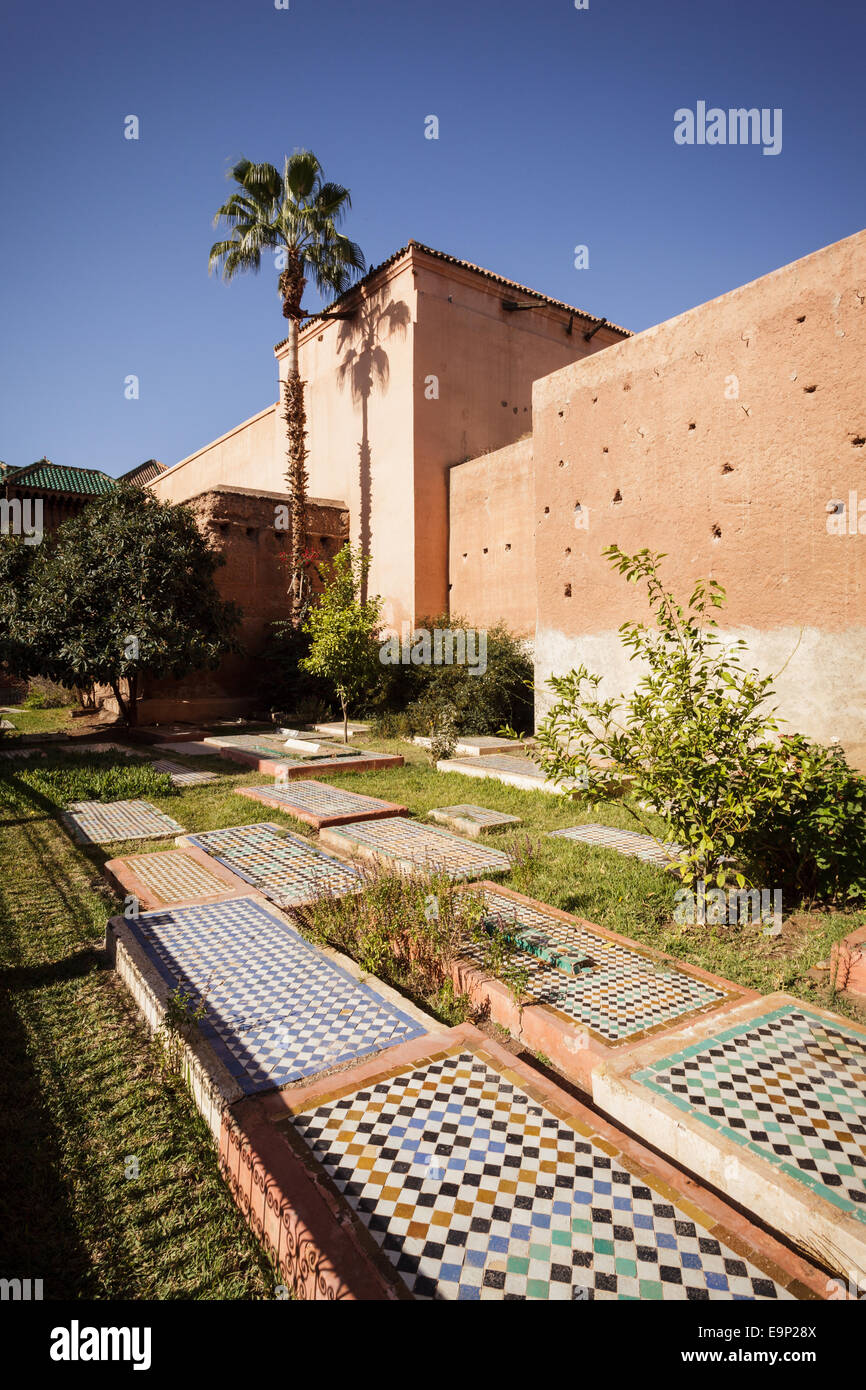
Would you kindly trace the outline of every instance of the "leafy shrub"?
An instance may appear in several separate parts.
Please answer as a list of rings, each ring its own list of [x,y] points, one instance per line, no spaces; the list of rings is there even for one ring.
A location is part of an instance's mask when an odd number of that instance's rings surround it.
[[[623,776],[630,779],[636,802],[624,802],[639,822],[642,803],[664,817],[672,839],[685,847],[676,867],[684,880],[706,879],[721,887],[731,881],[783,888],[796,896],[848,902],[866,899],[866,785],[848,766],[842,754],[812,744],[800,736],[781,738],[769,703],[775,678],[744,667],[745,642],[723,643],[710,611],[722,608],[726,595],[717,580],[698,581],[685,608],[662,586],[657,574],[662,555],[644,550],[631,557],[612,545],[604,553],[630,583],[645,582],[655,627],[629,621],[621,627],[623,644],[646,668],[630,697],[599,698],[600,677],[583,666],[549,682],[558,699],[538,730],[539,757],[551,779],[584,779],[584,799],[590,807],[620,794]]]
[[[382,666],[380,680],[369,710],[371,716],[383,718],[386,713],[398,711],[405,714],[405,734],[431,736],[447,710],[453,719],[455,734],[495,734],[506,725],[521,731],[529,730],[533,724],[532,664],[523,643],[501,624],[486,630],[486,669],[474,675],[469,665],[425,664],[416,665],[397,663]],[[418,626],[427,631],[468,629],[469,624],[454,615],[423,619]]]
[[[446,875],[420,873],[404,875],[378,868],[366,871],[364,891],[337,902],[324,896],[295,915],[309,938],[337,949],[352,957],[367,971],[404,989],[453,1025],[474,1013],[470,1000],[455,993],[452,977],[453,963],[473,944],[483,967],[509,981],[509,964],[515,948],[508,938],[485,927],[483,900],[471,892],[460,891]]]

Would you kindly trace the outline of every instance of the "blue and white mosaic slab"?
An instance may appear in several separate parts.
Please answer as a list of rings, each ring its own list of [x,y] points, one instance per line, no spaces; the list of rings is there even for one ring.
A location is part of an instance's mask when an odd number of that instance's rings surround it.
[[[628,830],[617,829],[600,825],[589,824],[548,832],[549,838],[563,838],[594,846],[610,849],[625,855],[664,867],[677,859],[682,852],[681,846],[673,843],[666,845],[651,836]]]
[[[460,1301],[642,1299],[692,1301],[789,1299],[789,1291],[719,1238],[719,1227],[702,1226],[639,1175],[623,1166],[590,1130],[567,1124],[469,1051],[443,1058],[292,1117],[291,1122],[416,1299]]]
[[[221,903],[146,912],[127,925],[170,988],[180,987],[192,1012],[203,1002],[206,1011],[197,1028],[247,1094],[283,1085],[376,1053],[425,1033],[419,1023],[323,955],[288,926],[252,898],[240,898]]]
[[[184,833],[182,826],[148,802],[141,800],[123,800],[109,803],[94,801],[71,803],[61,817],[78,842],[84,844],[99,844],[138,839],[154,839],[172,837]]]
[[[281,831],[275,824],[264,822],[207,832],[188,837],[190,843],[199,847],[280,907],[299,907],[321,897],[332,897],[360,891],[364,883],[356,869],[325,853],[306,838]]]
[[[789,1005],[737,1025],[635,1073],[633,1079],[668,1100],[692,1118],[750,1150],[858,1220],[866,1224],[866,1041],[862,1035],[810,1012]]]

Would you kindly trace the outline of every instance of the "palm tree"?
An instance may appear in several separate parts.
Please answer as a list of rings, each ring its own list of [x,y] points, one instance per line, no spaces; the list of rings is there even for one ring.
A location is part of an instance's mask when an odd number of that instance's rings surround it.
[[[228,173],[238,187],[216,213],[213,224],[232,229],[230,238],[213,244],[209,256],[209,270],[219,269],[227,282],[240,272],[260,270],[262,253],[274,248],[278,252],[279,288],[283,314],[288,321],[288,357],[284,396],[284,414],[288,437],[287,481],[290,495],[291,615],[293,624],[300,625],[305,604],[307,458],[304,384],[300,377],[298,350],[299,323],[308,313],[300,306],[309,275],[323,296],[343,294],[366,265],[359,246],[337,230],[351,203],[349,191],[341,185],[323,181],[320,163],[312,152],[302,149],[285,160],[282,176],[274,166],[241,159]]]

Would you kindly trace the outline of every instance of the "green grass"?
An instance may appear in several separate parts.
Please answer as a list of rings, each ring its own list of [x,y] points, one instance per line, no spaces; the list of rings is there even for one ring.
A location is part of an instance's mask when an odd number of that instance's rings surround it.
[[[12,722],[17,733],[23,735],[48,732],[75,731],[69,707],[55,709],[33,710],[18,708],[4,712],[0,718]],[[7,731],[10,738],[16,737],[11,731]]]
[[[214,1299],[265,1298],[273,1295],[273,1272],[221,1181],[211,1137],[181,1082],[163,1073],[132,1001],[109,968],[102,946],[106,918],[119,907],[102,884],[95,855],[75,847],[42,802],[22,790],[17,807],[0,809],[0,1048],[4,1062],[0,1084],[0,1204],[6,1277],[43,1278],[45,1298]],[[139,1177],[126,1178],[129,1156],[139,1158]],[[164,798],[174,811],[179,798]]]

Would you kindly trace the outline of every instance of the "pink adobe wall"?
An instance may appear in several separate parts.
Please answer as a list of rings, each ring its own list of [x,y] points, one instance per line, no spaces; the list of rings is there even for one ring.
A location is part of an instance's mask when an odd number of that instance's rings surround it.
[[[412,385],[416,300],[410,257],[406,255],[357,292],[358,311],[353,319],[312,322],[300,335],[300,367],[306,383],[310,493],[341,498],[349,508],[351,541],[372,557],[369,588],[384,598],[384,621],[395,626],[412,617],[414,557],[412,451],[413,411]],[[277,349],[281,383],[286,373],[287,352],[284,346]]]
[[[535,383],[533,397],[538,614],[536,653],[538,683],[581,662],[604,674],[607,694],[630,686],[638,673],[623,657],[616,628],[627,618],[646,616],[646,606],[601,557],[602,548],[614,541],[631,553],[643,547],[668,552],[662,576],[684,597],[697,576],[717,576],[729,593],[724,629],[746,637],[752,662],[768,672],[789,664],[777,681],[781,715],[805,734],[824,739],[839,737],[853,758],[866,762],[866,535],[828,535],[826,503],[855,491],[866,502],[866,233],[859,233]],[[580,502],[588,528],[577,529],[575,503]]]
[[[587,344],[583,336],[594,321],[575,315],[572,334],[567,334],[568,310],[533,300],[528,294],[478,274],[470,268],[445,262],[416,247],[412,256],[418,302],[415,336],[414,422],[415,524],[415,612],[418,617],[444,612],[448,603],[448,467],[508,445],[532,429],[532,385],[540,377],[623,339],[622,330],[602,327]],[[535,305],[527,311],[509,312],[502,308],[504,298]],[[438,399],[427,397],[430,376],[438,378]]]
[[[281,491],[284,487],[284,481],[279,472],[279,458],[286,456],[283,442],[285,427],[279,416],[277,404],[273,404],[164,472],[148,485],[161,500],[181,502],[220,485],[246,486],[255,489]]]
[[[491,627],[501,620],[517,635],[534,638],[536,618],[534,506],[534,476],[532,442],[530,435],[499,450],[451,468],[449,478],[450,534],[449,540],[450,612],[478,627]]]

